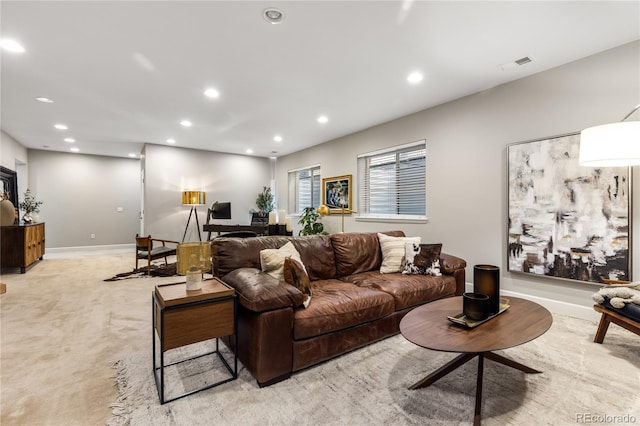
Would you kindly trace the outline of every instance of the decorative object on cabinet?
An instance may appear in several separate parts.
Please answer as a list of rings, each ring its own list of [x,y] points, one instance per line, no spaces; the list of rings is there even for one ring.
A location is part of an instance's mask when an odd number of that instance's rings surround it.
[[[9,226],[14,224],[16,220],[16,210],[14,205],[9,199],[9,193],[5,191],[2,195],[0,202],[0,226]]]
[[[40,212],[40,206],[44,203],[41,201],[36,201],[35,197],[32,194],[30,189],[26,189],[23,200],[19,204],[19,208],[25,212],[23,216],[23,221],[26,225],[32,222],[37,222],[37,216],[34,215]]]
[[[42,260],[45,253],[45,223],[37,223],[39,224],[21,225],[3,226],[0,235],[0,248],[1,252],[0,265],[3,268],[11,267],[20,268],[20,272],[24,273],[39,260]]]
[[[513,144],[507,147],[508,165],[508,270],[549,277],[598,283],[605,279],[631,280],[631,184],[629,167],[590,168],[580,166],[578,162],[580,133],[566,135]]]

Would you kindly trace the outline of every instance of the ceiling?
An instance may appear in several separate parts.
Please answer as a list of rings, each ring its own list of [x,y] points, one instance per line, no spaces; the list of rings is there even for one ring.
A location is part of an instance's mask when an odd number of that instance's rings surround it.
[[[34,1],[2,1],[0,5],[1,37],[16,39],[26,49],[23,53],[1,52],[1,129],[28,148],[67,152],[74,146],[79,153],[125,157],[132,153],[138,156],[144,144],[167,144],[167,139],[175,139],[175,146],[223,152],[269,157],[284,155],[434,106],[558,66],[640,38],[640,2],[636,1],[500,1],[496,2],[410,1],[109,1]],[[263,10],[273,6],[285,13],[283,22],[270,25],[263,17]],[[417,70],[425,76],[420,83],[408,83],[407,76]],[[211,86],[219,92],[219,98],[209,98],[202,93]],[[513,62],[526,56],[534,60],[520,67]],[[316,122],[319,115],[327,115],[328,123]],[[186,128],[179,123],[188,118],[193,126]],[[38,102],[36,97],[48,97],[53,103]],[[67,130],[54,129],[56,122],[68,126]]]

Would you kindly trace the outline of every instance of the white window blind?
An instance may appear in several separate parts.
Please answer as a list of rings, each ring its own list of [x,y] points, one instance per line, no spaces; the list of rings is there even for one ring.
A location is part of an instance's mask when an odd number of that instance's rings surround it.
[[[411,144],[358,156],[358,211],[361,217],[403,219],[426,219],[426,140]]]
[[[288,178],[289,182],[289,211],[295,213],[301,213],[307,207],[318,207],[321,202],[321,189],[320,166],[314,166],[312,167],[289,172]]]

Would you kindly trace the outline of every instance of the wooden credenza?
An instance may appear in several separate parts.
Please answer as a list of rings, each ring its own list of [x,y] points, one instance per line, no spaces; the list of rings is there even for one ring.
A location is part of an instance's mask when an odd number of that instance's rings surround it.
[[[21,273],[25,273],[27,268],[43,258],[45,251],[45,223],[36,223],[27,225],[2,226],[0,229],[0,240],[1,250],[0,265],[2,268],[15,267],[19,267]]]

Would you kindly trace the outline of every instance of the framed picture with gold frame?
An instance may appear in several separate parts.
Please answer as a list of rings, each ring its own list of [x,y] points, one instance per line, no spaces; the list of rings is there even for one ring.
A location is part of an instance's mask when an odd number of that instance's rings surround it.
[[[322,203],[328,207],[331,214],[350,214],[352,211],[352,175],[344,175],[335,177],[325,178],[322,179]]]

